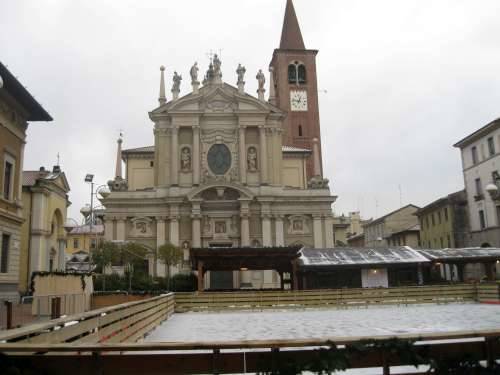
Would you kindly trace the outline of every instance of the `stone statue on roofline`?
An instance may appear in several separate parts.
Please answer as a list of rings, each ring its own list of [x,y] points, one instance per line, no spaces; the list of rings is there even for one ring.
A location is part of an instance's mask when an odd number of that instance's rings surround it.
[[[266,81],[265,78],[264,73],[263,75],[262,69],[259,69],[258,74],[257,72],[256,78],[258,82],[258,91],[265,91],[265,90],[264,86]]]
[[[264,86],[266,81],[265,78],[264,73],[263,75],[262,69],[259,69],[258,74],[257,72],[256,78],[258,82],[258,89],[257,91],[259,100],[265,101],[264,96],[265,90]]]
[[[246,68],[240,64],[238,64],[238,67],[236,71],[237,75],[237,84],[243,84],[245,83],[244,78],[244,76],[246,72]]]
[[[214,54],[213,60],[214,74],[215,78],[218,79],[222,78],[221,65],[222,63],[217,54]]]
[[[180,91],[180,85],[182,80],[182,76],[180,75],[175,71],[174,72],[173,81],[172,92],[176,91]]]
[[[173,98],[174,100],[178,98],[180,91],[180,85],[182,80],[182,76],[180,75],[175,71],[174,70],[173,83],[171,91],[173,95]]]
[[[197,62],[195,62],[193,66],[192,66],[190,70],[191,82],[193,84],[199,83],[198,80],[198,72],[199,70]]]

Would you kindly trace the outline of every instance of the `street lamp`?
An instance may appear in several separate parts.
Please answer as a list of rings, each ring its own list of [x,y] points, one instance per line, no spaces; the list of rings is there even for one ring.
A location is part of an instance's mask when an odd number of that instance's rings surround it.
[[[499,189],[498,188],[496,184],[491,183],[487,185],[486,185],[485,189],[488,193],[493,200],[495,198],[497,194]]]

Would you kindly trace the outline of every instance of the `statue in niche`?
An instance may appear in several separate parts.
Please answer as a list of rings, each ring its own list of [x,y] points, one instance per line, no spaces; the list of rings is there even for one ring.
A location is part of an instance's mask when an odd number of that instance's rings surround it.
[[[222,234],[226,233],[226,223],[223,221],[219,222],[216,222],[215,225],[215,233],[218,234]]]
[[[191,170],[191,151],[189,147],[183,147],[181,151],[181,170],[183,171],[187,171]]]
[[[239,63],[237,70],[236,69],[237,77],[238,77],[237,84],[244,84],[244,76],[246,72],[246,71],[245,67],[240,64]]]
[[[190,72],[191,80],[192,84],[200,83],[198,81],[198,72],[199,70],[197,62],[196,61],[192,67],[191,66]]]
[[[173,81],[172,92],[179,92],[180,90],[180,85],[182,80],[182,76],[180,75],[175,71],[174,72]]]
[[[257,72],[256,78],[258,82],[258,91],[265,91],[265,90],[264,86],[266,81],[265,78],[264,73],[263,75],[262,69],[259,69],[258,74]]]
[[[257,171],[257,152],[255,147],[251,147],[248,149],[247,158],[247,167],[248,171],[253,172]]]

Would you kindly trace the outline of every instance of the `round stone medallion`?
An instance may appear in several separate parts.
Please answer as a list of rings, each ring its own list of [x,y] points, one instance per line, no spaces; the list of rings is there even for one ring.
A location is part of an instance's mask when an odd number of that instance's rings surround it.
[[[208,165],[212,172],[216,175],[224,175],[229,169],[231,165],[231,153],[227,146],[223,144],[214,144],[209,150],[207,156]]]

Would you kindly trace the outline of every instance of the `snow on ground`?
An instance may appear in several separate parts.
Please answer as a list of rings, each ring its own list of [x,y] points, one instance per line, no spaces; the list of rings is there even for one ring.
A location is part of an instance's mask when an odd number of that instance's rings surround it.
[[[144,341],[148,342],[232,341],[245,340],[328,338],[334,336],[369,336],[416,333],[444,332],[475,329],[500,329],[500,305],[468,304],[449,304],[445,305],[429,305],[389,306],[349,309],[283,310],[183,313],[175,314],[168,320],[151,332]]]

